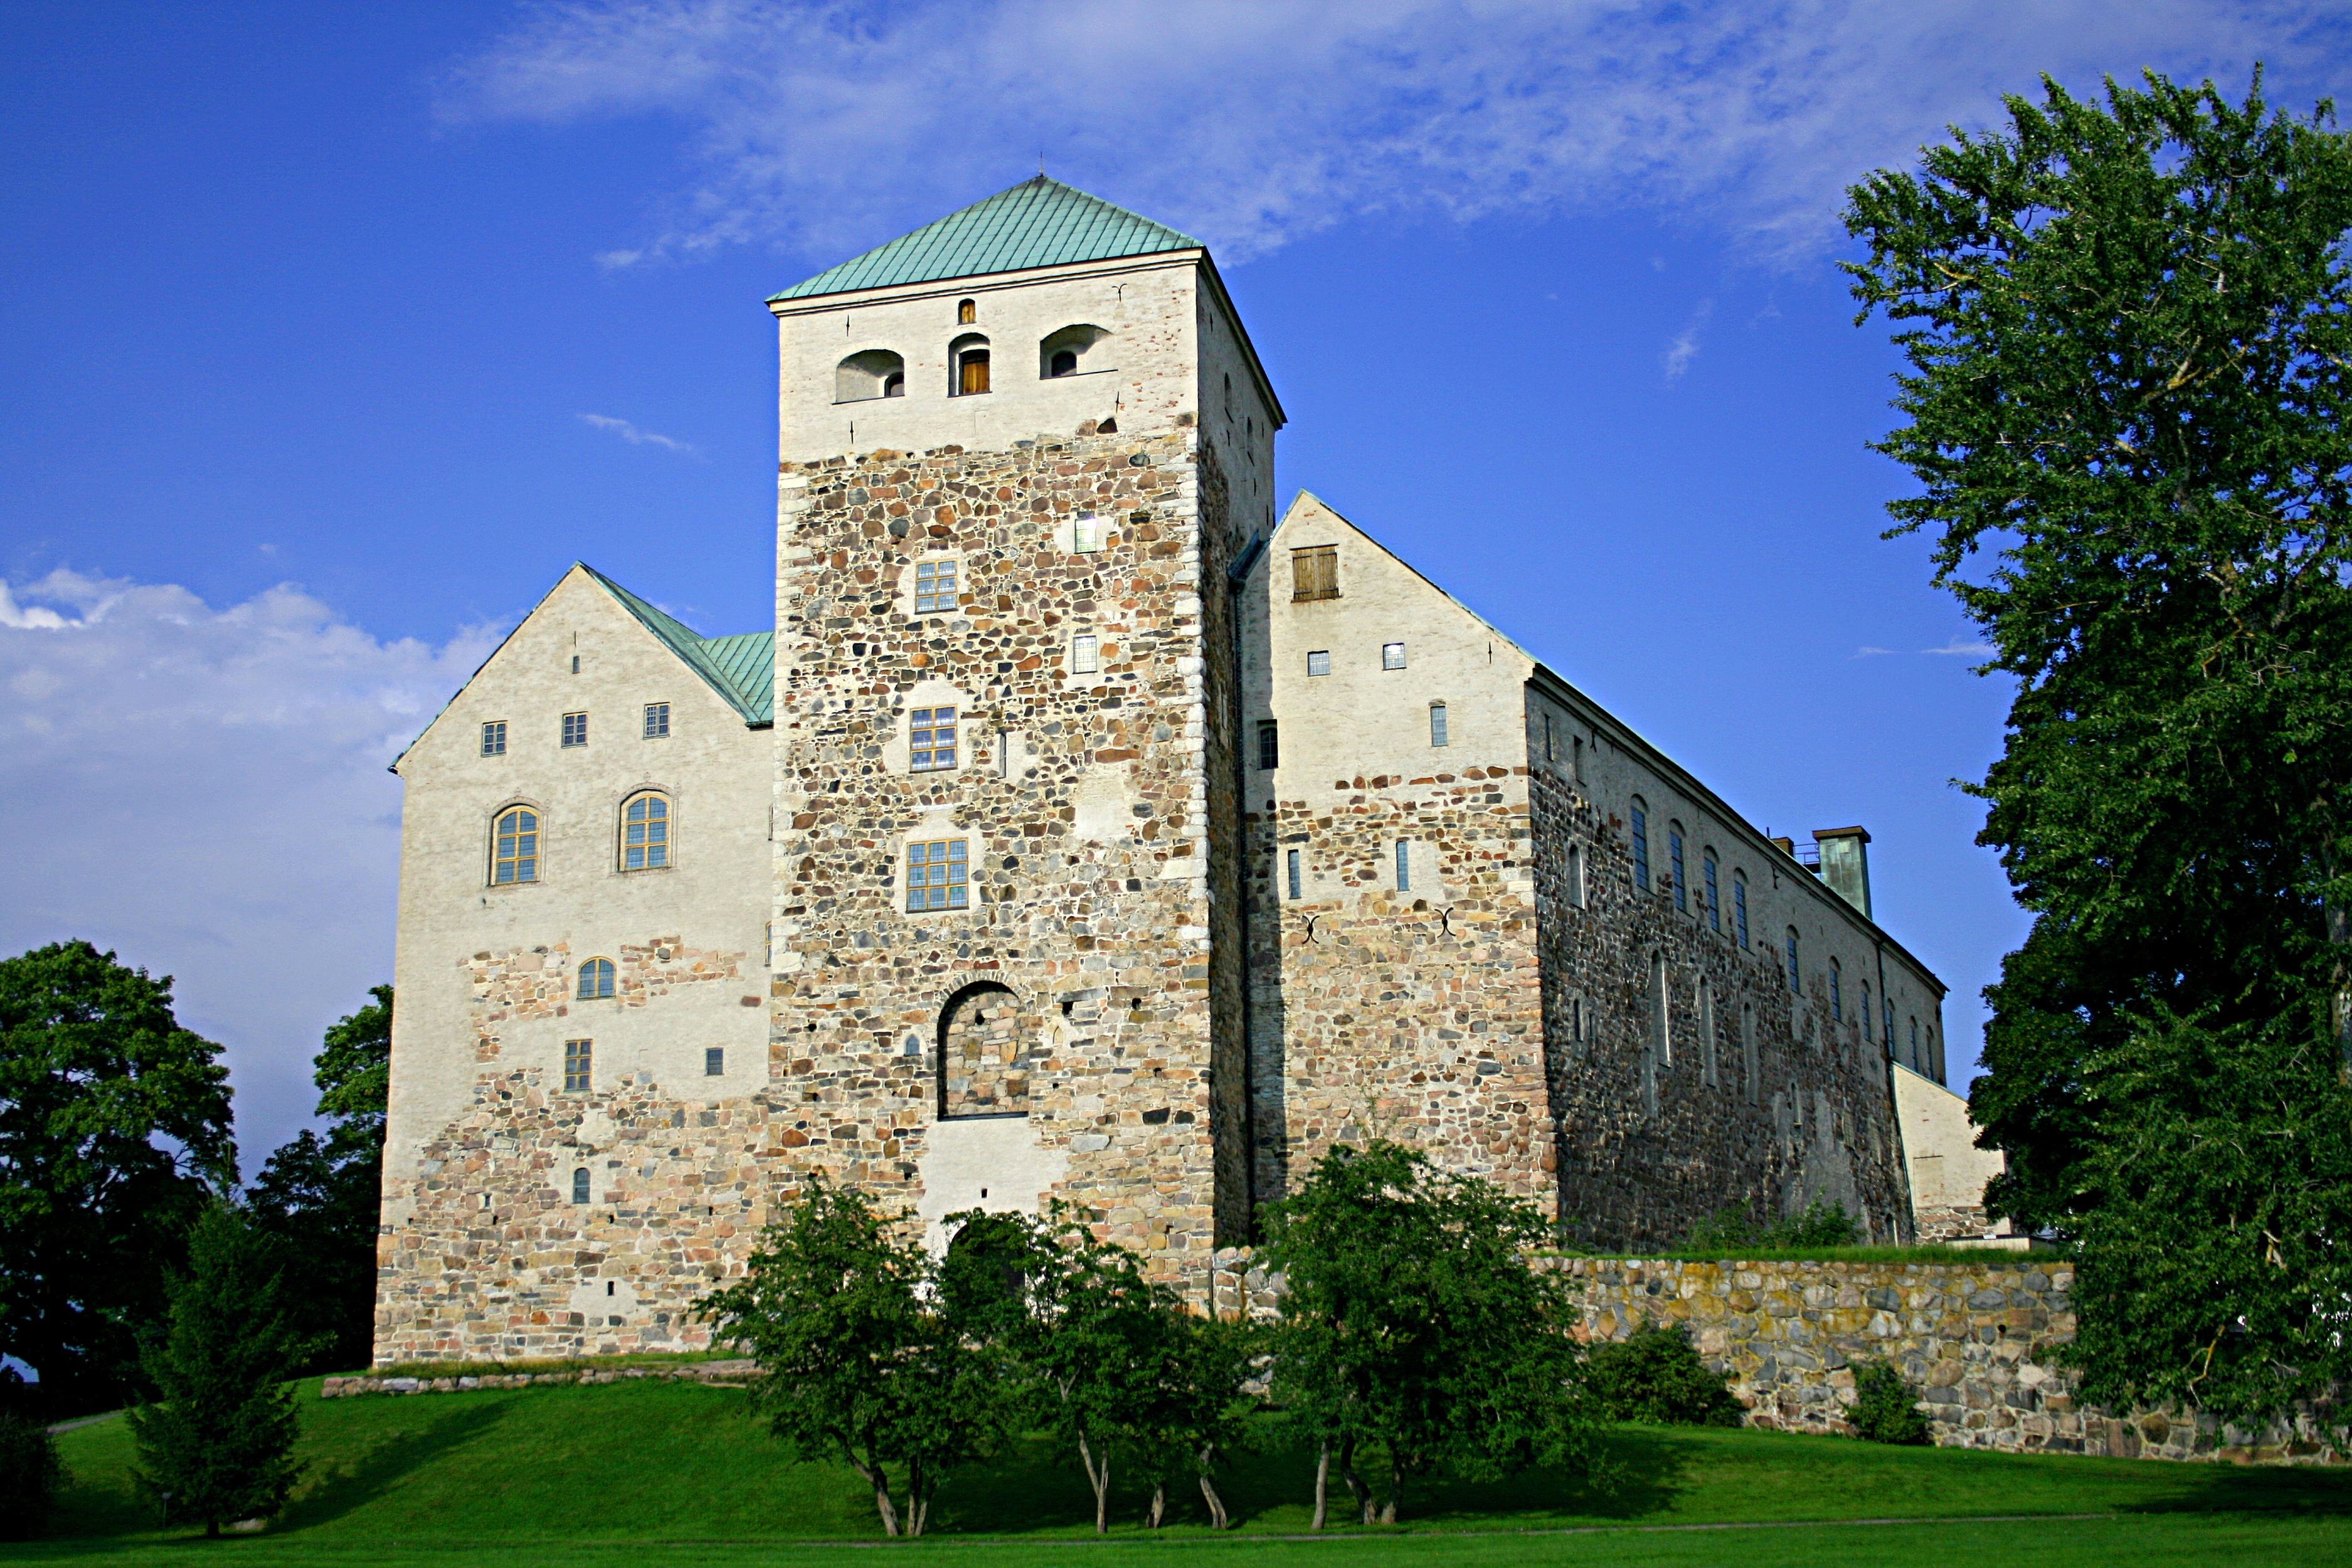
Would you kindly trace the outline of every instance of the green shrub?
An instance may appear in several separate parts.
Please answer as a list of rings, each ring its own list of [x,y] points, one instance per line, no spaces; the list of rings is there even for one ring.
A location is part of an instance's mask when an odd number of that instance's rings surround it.
[[[1696,1222],[1676,1251],[1696,1254],[1732,1254],[1746,1250],[1764,1251],[1853,1247],[1860,1239],[1858,1220],[1845,1209],[1842,1202],[1828,1202],[1818,1196],[1801,1214],[1762,1227],[1755,1225],[1745,1209],[1731,1205]]]
[[[1724,1379],[1703,1363],[1684,1327],[1668,1329],[1645,1321],[1628,1339],[1597,1347],[1590,1353],[1592,1379],[1606,1415],[1612,1420],[1699,1426],[1736,1426],[1741,1424],[1745,1409],[1731,1394]]]
[[[1917,1409],[1916,1394],[1891,1363],[1854,1363],[1857,1399],[1850,1413],[1858,1436],[1866,1441],[1897,1445],[1926,1445],[1931,1440],[1927,1417]]]
[[[0,1540],[32,1540],[44,1532],[64,1476],[54,1436],[30,1414],[0,1410]]]

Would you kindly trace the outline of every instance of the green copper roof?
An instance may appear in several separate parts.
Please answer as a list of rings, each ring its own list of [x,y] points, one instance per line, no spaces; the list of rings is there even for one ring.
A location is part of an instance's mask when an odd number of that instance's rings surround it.
[[[1200,247],[1201,241],[1040,174],[772,296],[771,302],[857,290]]]
[[[705,639],[671,616],[583,563],[580,568],[594,579],[735,708],[751,727],[772,723],[772,633],[746,634]]]

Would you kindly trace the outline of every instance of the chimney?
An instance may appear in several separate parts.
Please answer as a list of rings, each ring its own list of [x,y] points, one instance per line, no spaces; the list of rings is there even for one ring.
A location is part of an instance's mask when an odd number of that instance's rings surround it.
[[[1814,838],[1819,856],[1819,873],[1832,889],[1868,918],[1873,918],[1867,850],[1871,836],[1860,826],[1814,831]]]

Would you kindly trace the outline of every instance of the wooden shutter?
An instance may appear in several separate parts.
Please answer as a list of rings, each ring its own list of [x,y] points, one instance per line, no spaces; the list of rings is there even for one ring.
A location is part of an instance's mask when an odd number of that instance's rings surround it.
[[[1337,580],[1337,546],[1322,546],[1294,550],[1294,602],[1337,598],[1339,595]]]
[[[960,390],[962,395],[989,392],[989,356],[987,351],[971,351],[964,354],[961,363],[961,378]]]

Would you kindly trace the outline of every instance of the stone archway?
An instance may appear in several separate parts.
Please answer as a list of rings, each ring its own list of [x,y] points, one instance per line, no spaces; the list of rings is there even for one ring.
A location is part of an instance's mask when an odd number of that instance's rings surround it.
[[[953,993],[940,1011],[938,1027],[938,1116],[942,1120],[970,1116],[1028,1114],[1032,1058],[1041,1041],[1042,1021],[1027,1016],[1013,991],[1000,983],[991,981],[971,984]]]

